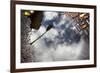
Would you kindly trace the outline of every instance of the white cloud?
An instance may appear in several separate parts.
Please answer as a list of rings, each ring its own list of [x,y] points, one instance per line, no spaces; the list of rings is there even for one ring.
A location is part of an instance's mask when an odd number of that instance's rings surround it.
[[[61,21],[60,19],[59,25],[65,24],[66,22],[67,17],[64,15],[61,16]]]
[[[59,35],[56,29],[53,28],[49,30],[44,36],[46,38],[52,39],[52,40],[56,37],[54,36],[58,36]]]
[[[45,15],[44,20],[46,21],[47,20],[51,20],[58,16],[58,13],[56,12],[44,12],[44,17]]]
[[[86,54],[83,52],[88,50],[83,48],[85,46],[86,46],[87,43],[82,39],[84,38],[81,38],[80,42],[72,44],[73,45],[68,45],[66,41],[61,44],[57,44],[58,41],[60,40],[60,41],[64,39],[58,39],[58,37],[55,41],[55,37],[58,36],[59,36],[58,30],[59,32],[60,30],[61,34],[63,34],[65,31],[60,28],[53,28],[49,30],[46,34],[33,44],[34,52],[36,61],[38,62],[38,61],[42,62],[41,61],[45,62],[43,61],[59,61],[70,60],[74,60],[81,59],[83,54],[84,55]],[[32,33],[31,39],[32,39],[31,41],[33,41],[33,38],[35,39],[36,38],[42,34],[46,31],[46,28],[43,26],[42,25],[38,31],[33,30]],[[70,23],[71,23],[74,21],[69,19],[71,18],[69,18],[64,15],[62,15],[61,20],[61,22],[60,20],[58,24],[60,25],[56,25],[60,27],[61,24],[64,24],[65,26],[66,21],[70,21],[69,24],[66,24],[65,29],[69,27]],[[54,12],[47,12],[43,13],[45,14],[45,21],[47,20],[51,20],[58,16],[58,13]],[[44,40],[44,38],[46,38],[52,40],[54,44],[49,47],[47,46]],[[75,30],[75,27],[72,27],[73,30]],[[56,46],[55,48],[53,47]],[[64,35],[60,35],[62,36]]]
[[[44,61],[42,62],[46,61],[44,62],[51,61],[60,61],[71,60],[75,60],[80,59],[80,56],[84,55],[83,51],[87,49],[85,49],[83,47],[86,42],[82,39],[79,43],[70,45],[65,44],[67,43],[63,44],[59,44],[61,45],[57,44],[55,45],[56,47],[55,49],[53,45],[49,48],[48,47],[43,40],[43,38],[42,38],[39,40],[34,44],[35,48],[35,53],[34,51],[36,58],[36,60],[39,61]],[[55,41],[54,38],[53,40]]]
[[[43,33],[46,31],[46,28],[43,26],[42,25],[38,31],[38,33],[42,34]]]
[[[38,29],[40,30],[31,29],[33,30],[29,33],[30,37],[30,42],[29,40],[30,43],[34,41],[36,39],[46,31],[46,28],[43,26],[42,26]]]
[[[78,44],[66,45],[67,44],[58,45],[57,48],[54,53],[55,59],[56,60],[74,60],[78,59],[81,54],[82,56],[83,45],[84,47],[84,41],[82,39]]]

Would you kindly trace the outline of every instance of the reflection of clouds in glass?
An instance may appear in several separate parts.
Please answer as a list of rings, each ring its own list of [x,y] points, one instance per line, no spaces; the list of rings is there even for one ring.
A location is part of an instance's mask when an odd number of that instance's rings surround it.
[[[53,24],[54,26],[54,28],[50,29],[44,36],[39,39],[34,43],[33,44],[32,46],[36,48],[34,48],[35,53],[34,51],[36,58],[35,56],[36,60],[37,61],[56,61],[71,60],[82,59],[80,58],[83,54],[84,56],[83,49],[84,49],[83,46],[86,46],[86,49],[89,47],[85,45],[88,43],[86,42],[85,41],[78,32],[77,30],[76,32],[76,29],[74,25],[75,25],[75,22],[71,19],[72,18],[63,14],[61,15],[60,13],[56,12],[44,12],[44,15],[43,20],[41,24],[42,24],[39,30],[32,30],[32,33],[31,38],[32,38],[31,42],[33,41],[33,37],[35,37],[35,38],[39,36],[44,32],[46,31],[47,25],[49,25]]]

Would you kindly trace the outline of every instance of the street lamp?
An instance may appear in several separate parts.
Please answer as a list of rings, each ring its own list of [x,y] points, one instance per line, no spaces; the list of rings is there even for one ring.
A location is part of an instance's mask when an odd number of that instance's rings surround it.
[[[48,25],[48,26],[45,32],[32,42],[29,44],[31,45],[37,41],[39,39],[48,31],[52,28],[53,28],[53,25]]]

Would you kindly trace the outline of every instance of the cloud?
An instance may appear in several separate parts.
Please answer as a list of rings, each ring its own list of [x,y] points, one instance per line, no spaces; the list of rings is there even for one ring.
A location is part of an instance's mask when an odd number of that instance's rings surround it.
[[[38,31],[34,30],[32,30],[32,34],[30,40],[31,38],[31,42],[37,37],[44,33],[46,30],[45,24],[48,25],[51,23],[52,23],[56,26],[53,28],[49,30],[51,31],[49,31],[42,37],[35,42],[32,46],[33,46],[35,58],[36,62],[53,61],[59,61],[72,60],[76,60],[85,59],[89,58],[89,51],[88,53],[89,49],[88,42],[87,43],[86,39],[82,38],[80,34],[79,36],[78,30],[77,32],[76,29],[74,25],[75,23],[69,16],[61,15],[59,17],[59,12],[44,12],[44,18],[41,26],[39,30]]]
[[[47,38],[48,38],[52,40],[54,40],[55,36],[59,36],[58,31],[55,29],[53,28],[51,29],[42,37]]]
[[[80,55],[82,55],[82,50],[85,42],[82,40],[77,44],[75,44],[75,43],[71,45],[62,44],[57,46],[57,48],[54,53],[55,60],[60,61],[71,60],[75,60],[79,59]]]
[[[41,39],[37,41],[34,45],[35,48],[34,49],[35,53],[34,51],[35,55],[35,58],[37,62],[41,62],[54,61],[59,61],[74,60],[78,60],[82,59],[83,54],[85,56],[87,56],[86,53],[83,52],[88,50],[85,48],[84,50],[84,47],[86,43],[83,39],[77,44],[75,44],[75,43],[71,45],[67,45],[66,43],[58,45],[55,45],[54,47],[54,43],[51,47],[47,48],[49,47],[44,43],[46,42],[42,40],[44,39]]]
[[[58,14],[57,12],[44,12],[44,19],[45,21],[54,19],[55,18],[59,15]]]
[[[36,38],[43,34],[46,30],[47,29],[43,26],[41,26],[39,30],[32,29],[30,33],[29,32],[30,38],[30,42],[29,40],[30,44],[33,40],[38,39]]]
[[[83,52],[89,51],[88,50],[88,47],[86,44],[88,43],[86,42],[85,41],[82,37],[81,39],[78,43],[74,43],[70,45],[67,44],[68,42],[64,40],[64,42],[63,39],[56,38],[58,35],[59,37],[59,35],[56,29],[53,29],[51,30],[47,33],[41,38],[33,44],[34,48],[34,50],[35,58],[36,62],[40,62],[55,61],[59,61],[74,60],[79,60],[84,58],[82,56],[84,55],[86,57],[88,53],[87,54]],[[59,44],[58,42],[61,42],[62,40],[62,43]],[[85,49],[84,50],[84,46],[87,46]],[[45,39],[47,40],[44,40]]]

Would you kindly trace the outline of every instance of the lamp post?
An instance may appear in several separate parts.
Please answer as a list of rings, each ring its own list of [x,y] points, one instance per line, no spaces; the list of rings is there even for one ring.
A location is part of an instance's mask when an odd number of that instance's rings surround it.
[[[48,26],[45,32],[32,42],[29,44],[31,45],[41,38],[43,35],[53,27],[53,25],[48,25]]]

